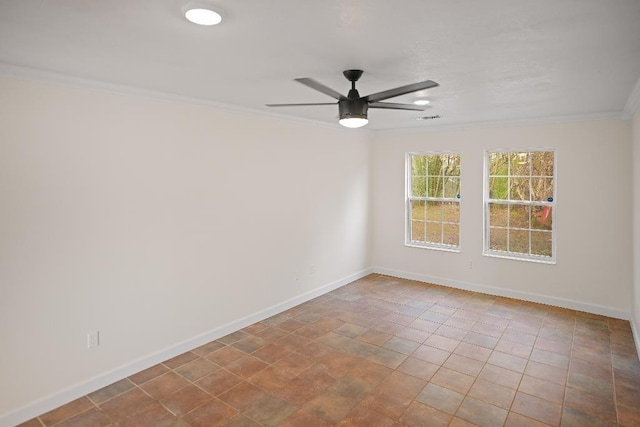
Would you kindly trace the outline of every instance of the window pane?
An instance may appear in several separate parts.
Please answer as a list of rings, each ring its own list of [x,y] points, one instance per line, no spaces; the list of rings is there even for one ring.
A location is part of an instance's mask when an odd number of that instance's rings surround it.
[[[498,152],[490,152],[489,155],[489,172],[490,176],[497,176],[495,175],[508,176],[508,169],[509,157],[508,153]]]
[[[531,201],[549,201],[548,199],[554,197],[553,190],[553,178],[532,178],[531,183]]]
[[[489,204],[490,218],[490,222],[491,226],[497,226],[506,227],[508,224],[508,205],[496,204]]]
[[[494,177],[490,179],[489,196],[491,199],[502,200],[508,200],[508,177]]]
[[[442,221],[442,202],[432,201],[427,201],[427,220],[432,221]]]
[[[526,254],[530,253],[529,252],[529,230],[510,230],[509,235],[509,251],[514,252]]]
[[[506,251],[508,250],[507,241],[507,230],[503,228],[497,228],[491,227],[490,232],[489,247],[491,250]]]
[[[551,232],[535,231],[531,231],[531,253],[534,255],[548,256],[552,256],[552,236]]]
[[[554,165],[554,153],[550,151],[542,151],[538,152],[532,152],[532,176],[540,176],[553,177]]]
[[[456,198],[460,191],[460,178],[445,178],[444,198]]]
[[[427,196],[430,197],[442,198],[443,196],[444,178],[441,176],[428,176],[428,192]]]
[[[443,168],[445,176],[460,176],[460,156],[456,154],[451,154],[449,155],[443,155],[444,163],[444,168]]]
[[[443,224],[443,243],[450,245],[459,245],[459,226],[456,224]]]
[[[535,229],[547,230],[552,231],[552,206],[533,206],[532,209],[532,228]]]
[[[511,163],[510,176],[530,176],[530,163],[529,161],[530,153],[526,152],[515,152],[511,154]]]
[[[435,176],[439,176],[443,175],[443,158],[439,155],[428,155],[428,175]]]
[[[425,235],[426,237],[425,230],[426,230],[425,223],[424,221],[417,221],[413,220],[415,221],[411,221],[411,240],[414,241],[424,242],[425,240]]]
[[[530,224],[529,220],[530,216],[530,206],[522,205],[512,205],[509,212],[509,228],[521,228],[528,229]]]
[[[442,207],[443,211],[443,222],[459,223],[459,203],[455,202],[444,202]]]
[[[432,243],[442,243],[442,223],[438,222],[427,222],[427,237],[426,241]]]
[[[411,176],[427,176],[426,169],[426,156],[414,155],[411,158]]]
[[[530,184],[530,180],[527,176],[527,178],[510,178],[510,200],[521,200],[530,201],[530,193],[529,188]]]
[[[426,218],[426,202],[424,201],[411,201],[411,219],[414,220],[425,220]]]
[[[426,197],[426,177],[412,177],[412,182],[411,180],[412,186],[411,191],[412,191],[411,195],[415,197]]]

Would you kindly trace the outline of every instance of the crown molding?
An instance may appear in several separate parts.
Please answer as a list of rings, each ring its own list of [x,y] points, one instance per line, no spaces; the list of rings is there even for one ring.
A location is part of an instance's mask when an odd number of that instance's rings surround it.
[[[586,114],[540,117],[516,119],[494,120],[441,124],[432,124],[424,128],[413,127],[397,129],[387,129],[375,131],[376,133],[384,135],[410,134],[414,133],[435,132],[450,130],[459,130],[475,128],[490,128],[510,126],[516,126],[539,125],[586,121],[607,120],[615,119],[620,120],[625,120],[629,118],[626,113],[621,111],[617,112],[607,112]]]
[[[243,114],[270,118],[290,122],[301,123],[331,129],[348,130],[336,123],[329,123],[316,120],[294,117],[289,115],[255,109],[217,102],[205,99],[174,94],[166,92],[144,89],[131,86],[91,79],[7,63],[0,61],[0,77],[12,78],[16,79],[51,83],[81,89],[133,96],[164,101],[202,106],[238,114]],[[366,132],[371,130],[364,129],[359,131]]]

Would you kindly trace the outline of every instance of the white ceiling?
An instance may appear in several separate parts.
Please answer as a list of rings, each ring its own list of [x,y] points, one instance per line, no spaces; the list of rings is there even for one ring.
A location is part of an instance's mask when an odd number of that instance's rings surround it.
[[[331,98],[292,80],[299,77],[310,77],[346,95],[350,83],[341,75],[344,69],[359,68],[366,71],[357,85],[361,96],[430,78],[441,85],[427,92],[433,106],[423,112],[370,109],[368,129],[412,128],[439,125],[621,113],[640,75],[640,0],[321,0],[203,0],[223,11],[224,21],[216,27],[200,27],[186,21],[180,11],[189,0],[1,0],[0,5],[0,69],[33,69],[80,79],[181,96],[269,113],[333,124],[337,121],[337,106],[324,106],[274,109],[263,106],[267,103],[332,102]],[[412,102],[420,93],[387,100],[393,102]],[[422,122],[415,118],[440,114],[441,119]]]

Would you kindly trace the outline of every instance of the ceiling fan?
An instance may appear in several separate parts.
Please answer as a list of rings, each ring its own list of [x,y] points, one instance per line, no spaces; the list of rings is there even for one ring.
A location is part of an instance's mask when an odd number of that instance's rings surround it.
[[[369,95],[361,97],[356,89],[355,84],[363,74],[363,70],[345,70],[343,74],[351,83],[351,89],[346,97],[334,90],[310,78],[297,78],[296,81],[338,100],[340,124],[350,128],[362,127],[368,123],[367,114],[369,108],[423,111],[426,107],[417,105],[396,103],[380,102],[387,99],[414,92],[438,86],[436,82],[429,80],[398,87]],[[296,103],[294,104],[265,104],[270,107],[313,106],[320,105],[333,105],[337,103]]]

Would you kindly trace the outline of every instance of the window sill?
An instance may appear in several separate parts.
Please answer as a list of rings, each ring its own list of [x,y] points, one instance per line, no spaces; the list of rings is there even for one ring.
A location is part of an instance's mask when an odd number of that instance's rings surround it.
[[[446,252],[461,253],[461,248],[459,247],[440,246],[432,245],[422,245],[414,243],[405,243],[404,247],[409,247],[423,249],[428,249]]]
[[[557,263],[554,258],[530,257],[515,255],[513,255],[503,252],[484,251],[482,255],[484,256],[498,258],[507,259],[516,261],[520,261],[536,263],[541,264],[556,265]]]

